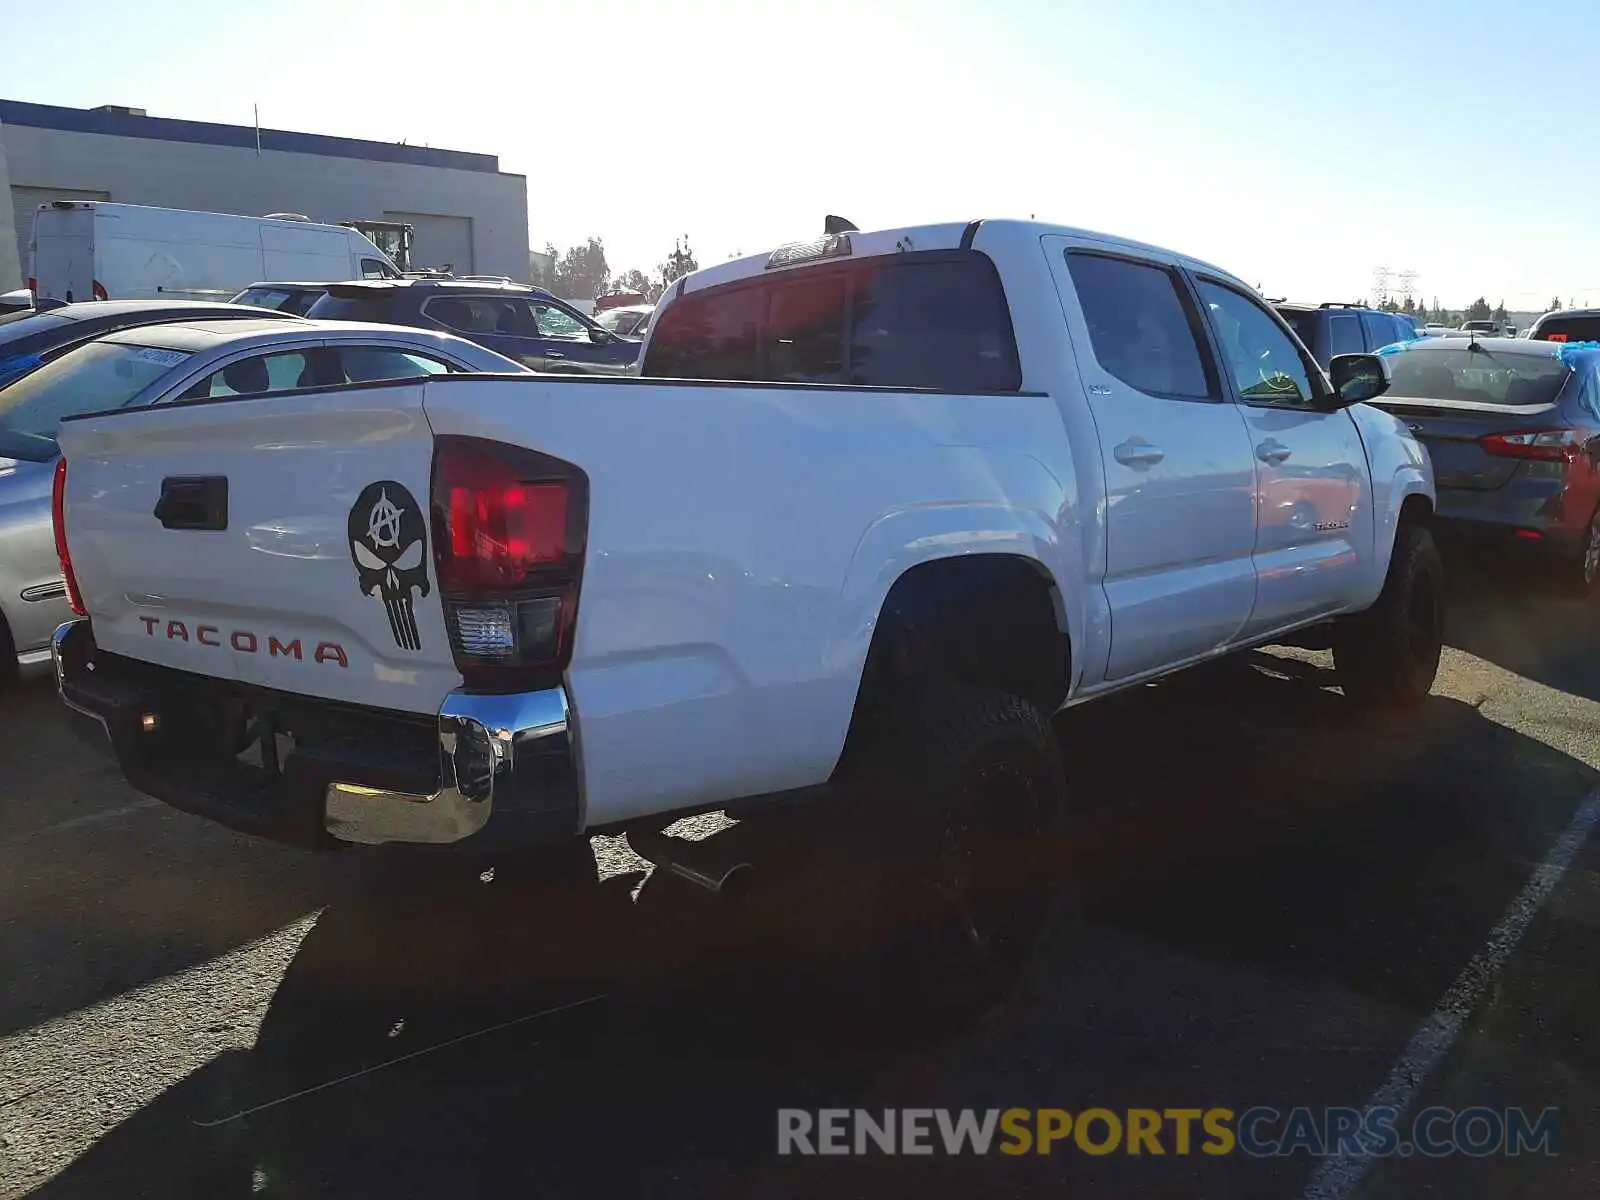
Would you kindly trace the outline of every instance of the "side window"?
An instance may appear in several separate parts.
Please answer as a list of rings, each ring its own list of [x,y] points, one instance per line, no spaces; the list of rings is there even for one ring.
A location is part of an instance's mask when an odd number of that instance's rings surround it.
[[[559,307],[545,303],[533,302],[531,307],[540,337],[568,340],[577,340],[588,337],[588,329],[584,324]]]
[[[392,277],[393,273],[388,265],[379,260],[364,258],[361,262],[361,279],[382,279]]]
[[[449,296],[428,300],[424,312],[452,330],[471,338],[487,334],[532,337],[538,336],[538,330],[528,303],[519,298]]]
[[[1397,341],[1393,318],[1386,314],[1374,312],[1362,312],[1361,319],[1367,336],[1368,350],[1374,350]]]
[[[1363,353],[1365,348],[1359,319],[1355,314],[1331,316],[1329,322],[1329,358],[1342,354]]]
[[[1295,345],[1261,305],[1229,287],[1201,279],[1198,288],[1221,347],[1227,369],[1232,373],[1241,398],[1247,403],[1309,408],[1316,396],[1309,369]]]
[[[749,381],[759,379],[758,330],[767,293],[765,286],[756,285],[689,295],[668,307],[655,331],[641,373],[647,376]]]
[[[771,288],[766,336],[767,360],[766,378],[777,381],[825,383],[844,383],[844,322],[847,276],[842,273],[821,276],[801,277]]]
[[[972,254],[919,261],[896,258],[871,259],[856,268],[850,336],[848,382],[859,385],[933,388],[954,393],[1017,391],[1021,386],[1021,371],[1008,306],[998,274],[987,256]]]
[[[250,357],[232,362],[189,387],[178,399],[185,400],[256,395],[316,386],[326,380],[317,375],[313,363],[314,352],[309,350]]]
[[[1070,250],[1065,257],[1088,327],[1094,357],[1105,371],[1134,389],[1154,396],[1193,399],[1220,399],[1220,390],[1206,368],[1198,334],[1181,298],[1178,281],[1170,269]]]
[[[448,372],[452,369],[445,363],[421,354],[390,347],[358,346],[346,345],[337,347],[336,352],[343,380],[353,383],[419,378]]]

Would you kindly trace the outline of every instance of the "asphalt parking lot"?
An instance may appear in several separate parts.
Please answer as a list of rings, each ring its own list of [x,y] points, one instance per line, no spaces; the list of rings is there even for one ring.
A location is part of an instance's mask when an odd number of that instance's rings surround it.
[[[144,800],[81,751],[57,720],[50,687],[33,683],[0,695],[0,1196],[397,1195],[904,1196],[1028,1195],[1221,1197],[1596,1196],[1600,1182],[1600,839],[1575,825],[1600,778],[1600,601],[1584,606],[1499,570],[1457,571],[1442,675],[1429,706],[1413,717],[1374,725],[1351,716],[1321,655],[1261,653],[1068,713],[1059,728],[1074,791],[1091,815],[1081,852],[1085,917],[1057,923],[1017,995],[978,1026],[933,1041],[906,1039],[892,1021],[838,1022],[811,996],[729,957],[738,910],[660,886],[618,845],[600,845],[604,882],[591,896],[557,902],[497,880],[444,909],[422,894],[380,904],[346,856],[311,857],[233,835]],[[1409,1106],[1560,1108],[1556,1155],[1387,1159],[1358,1168],[1320,1166],[1306,1156],[1089,1156],[778,1158],[774,1135],[778,1108],[1360,1107],[1397,1087]],[[1531,903],[1524,891],[1565,835],[1569,851]]]

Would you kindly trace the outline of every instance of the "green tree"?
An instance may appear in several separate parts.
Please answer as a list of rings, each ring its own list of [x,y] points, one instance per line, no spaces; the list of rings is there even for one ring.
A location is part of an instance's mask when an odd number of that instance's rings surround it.
[[[612,281],[612,291],[620,293],[648,295],[651,287],[650,279],[643,271],[636,268],[631,268],[615,277]]]
[[[1492,318],[1499,322],[1504,323],[1508,321],[1508,314],[1502,299],[1493,311]]]
[[[1562,303],[1559,295],[1554,295],[1549,302],[1549,307],[1547,311],[1559,311],[1562,307]]]
[[[698,262],[689,244],[688,235],[675,240],[675,247],[663,263],[659,264],[657,271],[658,282],[662,291],[682,277],[698,269]]]
[[[1492,312],[1485,298],[1481,296],[1469,305],[1465,312],[1464,320],[1486,320],[1491,318]]]
[[[604,294],[611,279],[602,240],[592,236],[582,245],[569,248],[557,258],[550,290],[564,299],[577,300],[593,300]]]
[[[1418,310],[1413,298],[1408,295],[1404,299],[1401,309],[1402,312],[1408,315],[1418,315]]]
[[[1385,296],[1379,306],[1381,311],[1393,313],[1400,311],[1400,305],[1390,296]]]

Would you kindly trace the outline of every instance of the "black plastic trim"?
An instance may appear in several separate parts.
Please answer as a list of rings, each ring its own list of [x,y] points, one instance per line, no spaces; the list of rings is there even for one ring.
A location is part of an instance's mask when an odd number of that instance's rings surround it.
[[[961,236],[958,248],[964,252],[972,249],[978,231],[983,219],[977,219],[970,222],[966,225]]]

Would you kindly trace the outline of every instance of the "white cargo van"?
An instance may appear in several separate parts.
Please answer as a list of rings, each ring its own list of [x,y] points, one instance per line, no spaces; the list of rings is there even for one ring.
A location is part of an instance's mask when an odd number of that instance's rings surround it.
[[[37,297],[64,300],[167,298],[225,301],[255,281],[278,279],[325,281],[399,277],[399,271],[386,255],[355,229],[284,216],[256,217],[100,202],[57,201],[38,208],[30,241],[31,287]]]

